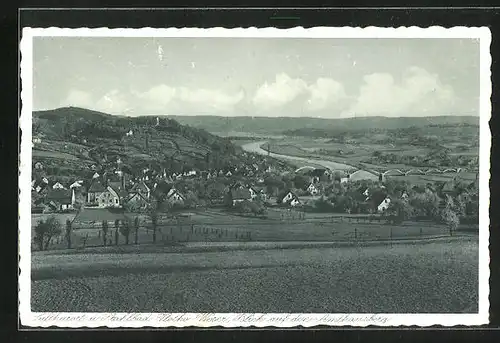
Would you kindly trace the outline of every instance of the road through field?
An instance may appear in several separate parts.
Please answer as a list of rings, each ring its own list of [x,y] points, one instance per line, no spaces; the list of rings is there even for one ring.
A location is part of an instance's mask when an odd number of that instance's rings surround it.
[[[268,312],[363,312],[367,313],[458,312],[477,312],[478,290],[478,244],[473,238],[458,241],[436,242],[408,245],[329,248],[320,247],[312,248],[222,251],[183,253],[32,255],[32,311],[75,312]]]
[[[261,148],[262,143],[263,145],[267,141],[261,141],[259,142],[254,142],[242,145],[242,149],[248,152],[251,152],[280,159],[285,159],[300,164],[300,166],[310,166],[314,167],[319,166],[329,169],[334,170],[346,170],[354,168],[352,166],[341,163],[318,159],[305,158],[303,157],[285,155],[273,153],[269,153],[265,150]]]

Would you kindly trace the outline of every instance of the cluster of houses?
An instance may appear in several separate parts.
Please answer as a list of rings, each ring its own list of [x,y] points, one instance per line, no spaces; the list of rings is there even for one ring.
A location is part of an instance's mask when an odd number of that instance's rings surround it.
[[[230,206],[235,206],[238,202],[260,200],[283,206],[295,207],[300,206],[323,195],[328,196],[328,190],[335,182],[342,183],[369,180],[380,183],[380,175],[361,170],[345,173],[333,172],[329,170],[307,167],[300,168],[294,172],[305,176],[308,181],[303,189],[282,189],[279,194],[269,194],[263,178],[271,172],[276,173],[276,166],[255,163],[251,163],[222,170],[203,171],[195,170],[186,170],[181,173],[172,173],[146,168],[141,171],[139,176],[135,177],[123,171],[121,159],[117,158],[114,168],[108,172],[103,169],[92,168],[92,176],[85,180],[75,180],[65,183],[43,177],[35,178],[32,182],[32,204],[33,212],[51,212],[69,211],[83,207],[92,208],[121,208],[126,207],[132,210],[141,210],[147,208],[160,193],[163,201],[173,204],[184,204],[190,192],[195,190],[174,187],[184,180],[195,179],[205,181],[205,190],[208,195],[214,187],[222,187],[216,190],[218,194],[226,194],[221,201]],[[382,212],[390,206],[391,198],[373,199],[366,188],[359,193],[372,202],[378,212]],[[242,179],[246,182],[237,181],[228,187],[212,180],[222,178],[235,180]],[[452,192],[457,186],[452,182],[444,184],[440,192]],[[43,170],[43,165],[37,161],[34,165],[35,170]],[[408,197],[406,193],[400,197]]]
[[[152,199],[152,193],[157,183],[152,184],[143,180],[131,181],[127,182],[123,174],[119,180],[103,179],[94,174],[95,177],[88,181],[78,180],[68,185],[64,185],[57,181],[51,182],[45,177],[32,181],[32,204],[34,212],[57,212],[74,210],[81,207],[108,208],[122,208],[126,206],[132,209],[137,210],[144,209],[148,207]],[[166,200],[175,203],[183,203],[184,197],[175,187],[171,187],[166,193]]]

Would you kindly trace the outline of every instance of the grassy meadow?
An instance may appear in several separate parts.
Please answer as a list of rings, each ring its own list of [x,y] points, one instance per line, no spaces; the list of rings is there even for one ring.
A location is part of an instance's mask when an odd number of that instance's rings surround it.
[[[171,244],[193,242],[341,242],[380,241],[451,236],[448,228],[444,225],[427,222],[405,222],[401,224],[390,224],[383,221],[369,221],[363,216],[320,213],[306,213],[304,219],[299,219],[299,212],[270,208],[266,218],[238,215],[222,209],[211,209],[186,212],[175,218],[167,217],[167,214],[160,215],[156,233],[156,244]],[[72,248],[79,249],[103,246],[103,236],[100,222],[92,226],[73,228],[71,237]],[[153,231],[149,216],[142,214],[127,213],[127,216],[133,220],[137,215],[140,225],[137,235],[139,245],[153,243]],[[48,250],[59,250],[68,248],[65,236],[65,219],[72,219],[76,214],[71,214],[55,214],[62,225],[62,234],[53,238]],[[108,246],[116,246],[115,225],[109,225],[106,240]],[[35,234],[34,227],[40,219],[47,218],[48,214],[32,214],[32,238]],[[462,225],[452,234],[457,235],[469,234],[470,227]],[[132,226],[129,238],[129,245],[135,244],[135,230]],[[118,245],[123,246],[126,240],[119,230]],[[37,250],[36,244],[32,243],[32,249]]]

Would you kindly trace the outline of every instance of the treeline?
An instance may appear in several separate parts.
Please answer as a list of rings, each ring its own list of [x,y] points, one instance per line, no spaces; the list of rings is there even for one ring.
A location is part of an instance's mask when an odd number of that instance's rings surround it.
[[[417,155],[405,155],[394,153],[386,153],[379,151],[375,151],[370,158],[362,161],[363,163],[367,163],[380,165],[389,164],[401,164],[418,167],[434,167],[438,166],[451,167],[467,167],[478,168],[478,162],[477,157],[465,155],[453,155],[449,154],[449,149],[442,148],[440,149],[435,149],[426,154],[421,156]]]

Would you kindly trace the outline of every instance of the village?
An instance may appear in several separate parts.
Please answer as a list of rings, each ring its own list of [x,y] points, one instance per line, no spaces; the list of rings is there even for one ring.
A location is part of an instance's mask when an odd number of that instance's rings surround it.
[[[103,166],[97,171],[92,170],[88,179],[77,179],[70,183],[63,183],[56,178],[43,176],[43,163],[34,162],[34,168],[40,176],[32,181],[32,213],[75,213],[74,221],[78,222],[79,216],[85,212],[86,222],[101,222],[106,212],[147,213],[153,212],[174,215],[196,209],[217,208],[230,213],[251,214],[265,218],[269,210],[320,213],[387,215],[398,216],[403,220],[415,217],[430,217],[446,207],[447,199],[454,201],[453,209],[459,217],[465,218],[477,215],[477,199],[478,181],[466,182],[455,177],[448,182],[413,186],[410,182],[393,180],[389,177],[384,178],[362,170],[352,171],[333,171],[317,168],[301,168],[294,170],[285,164],[260,162],[245,166],[208,171],[188,170],[181,173],[169,173],[165,170],[153,170],[145,167],[139,175],[131,175],[123,170],[119,156],[115,161]]]

